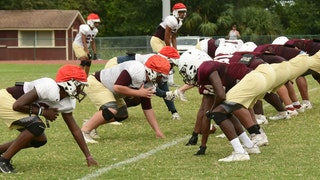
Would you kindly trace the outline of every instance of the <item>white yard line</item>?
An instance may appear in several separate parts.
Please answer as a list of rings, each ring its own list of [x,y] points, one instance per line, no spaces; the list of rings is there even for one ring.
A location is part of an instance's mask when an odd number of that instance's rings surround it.
[[[184,137],[162,145],[145,153],[140,154],[137,156],[111,165],[101,168],[96,171],[81,178],[81,180],[88,180],[101,176],[102,174],[106,174],[109,171],[113,169],[118,168],[125,165],[136,162],[140,160],[145,159],[159,151],[166,149],[177,144],[190,138],[191,137],[187,136],[185,137]]]

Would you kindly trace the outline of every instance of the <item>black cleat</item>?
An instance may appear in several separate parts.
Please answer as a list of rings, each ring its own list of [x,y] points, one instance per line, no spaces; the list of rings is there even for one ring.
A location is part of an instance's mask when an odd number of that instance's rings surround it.
[[[194,134],[189,140],[187,144],[186,145],[186,146],[191,145],[196,145],[198,140],[198,136],[194,136]]]
[[[199,149],[196,154],[193,154],[197,156],[198,155],[205,155],[205,152],[207,147],[204,147],[200,146]]]
[[[10,161],[1,157],[0,158],[0,168],[1,172],[6,173],[16,173],[15,168],[14,170],[12,163],[11,165]]]

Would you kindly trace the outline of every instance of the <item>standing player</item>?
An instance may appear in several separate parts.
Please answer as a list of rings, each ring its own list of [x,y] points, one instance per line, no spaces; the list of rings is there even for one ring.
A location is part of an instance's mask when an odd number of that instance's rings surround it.
[[[15,86],[0,90],[0,97],[3,101],[0,105],[0,119],[11,129],[15,129],[21,132],[16,139],[0,145],[0,153],[2,154],[0,158],[0,170],[4,173],[15,173],[15,170],[10,162],[11,158],[22,149],[31,147],[38,148],[46,144],[47,140],[46,136],[44,132],[46,126],[42,120],[42,118],[51,121],[55,121],[60,112],[65,122],[81,150],[86,158],[88,166],[97,165],[97,163],[93,158],[90,153],[79,128],[71,112],[75,109],[76,99],[80,102],[85,96],[83,89],[87,82],[86,74],[79,66],[71,65],[65,65],[58,70],[55,81],[49,78],[41,78],[30,82],[18,83]]]
[[[183,22],[182,22],[186,15],[187,10],[186,6],[182,3],[177,3],[173,6],[172,11],[172,15],[168,16],[161,22],[157,28],[157,29],[153,36],[151,37],[150,44],[152,48],[153,52],[158,52],[165,46],[171,46],[177,49],[177,47],[176,38],[178,29],[182,26]],[[180,116],[177,111],[175,107],[174,102],[166,100],[164,100],[167,106],[169,111],[171,111],[173,120],[174,119],[180,119]],[[166,79],[163,79],[164,83],[158,87],[164,91],[168,91],[169,90],[168,83],[168,78],[164,78]],[[169,79],[174,79],[173,76],[173,68],[170,73],[170,75]],[[180,93],[181,97],[183,97],[179,99],[184,99],[184,95]]]
[[[84,24],[80,25],[78,34],[76,36],[73,43],[73,48],[76,58],[81,61],[80,65],[85,71],[87,75],[89,74],[91,63],[91,55],[89,49],[90,45],[92,48],[92,50],[94,54],[92,59],[97,61],[95,38],[98,32],[98,28],[100,21],[100,19],[98,15],[94,13],[92,13],[88,15],[87,20],[87,24]]]

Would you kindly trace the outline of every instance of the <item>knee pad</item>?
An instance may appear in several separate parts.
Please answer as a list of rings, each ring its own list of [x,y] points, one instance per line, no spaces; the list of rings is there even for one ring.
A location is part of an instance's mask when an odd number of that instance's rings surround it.
[[[125,117],[115,117],[115,121],[119,122],[123,121],[129,117],[127,116]]]
[[[125,97],[124,100],[127,106],[127,107],[131,107],[136,106],[140,104],[141,104],[141,100],[140,97]]]
[[[119,122],[124,120],[128,118],[128,114],[127,107],[125,106],[123,106],[119,108],[117,112],[117,113],[114,118],[115,118],[115,120]]]
[[[103,117],[107,122],[114,118],[114,114],[107,108],[106,108],[102,110],[102,113]]]
[[[110,102],[109,102],[102,105],[99,109],[100,110],[104,110],[102,109],[108,108],[117,109],[117,103],[114,101]]]
[[[48,142],[46,141],[31,141],[31,143],[30,143],[32,147],[37,148],[38,148],[46,144]]]
[[[34,135],[37,136],[43,135],[42,134],[44,131],[46,126],[45,125],[42,121],[40,122],[35,122],[29,125],[26,129]]]
[[[219,112],[214,112],[212,113],[213,117],[213,118],[216,124],[218,125],[225,120],[230,118],[230,114],[227,114]]]
[[[36,136],[40,136],[44,131],[46,126],[45,125],[42,121],[38,116],[32,116],[24,118],[23,118],[13,122],[12,125],[20,126],[23,127],[17,130],[22,131],[26,129],[34,135]]]

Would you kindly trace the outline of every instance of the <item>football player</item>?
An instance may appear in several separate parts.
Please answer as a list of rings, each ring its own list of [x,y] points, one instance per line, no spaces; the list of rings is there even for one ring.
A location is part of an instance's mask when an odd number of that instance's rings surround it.
[[[60,112],[65,122],[72,134],[79,147],[85,156],[87,161],[87,166],[97,165],[97,162],[95,161],[90,153],[79,128],[73,116],[72,112],[75,108],[76,100],[81,101],[86,95],[83,89],[87,84],[86,74],[81,67],[73,65],[64,65],[58,70],[55,80],[48,78],[42,78],[28,82],[18,82],[15,86],[0,90],[0,97],[3,101],[0,105],[0,117],[9,128],[18,130],[20,133],[14,140],[0,145],[0,153],[2,154],[0,158],[0,170],[4,173],[14,173],[16,172],[10,161],[14,155],[24,148],[31,148],[29,147],[39,148],[47,143],[47,139],[45,133],[45,128],[49,126],[49,121],[55,121]]]
[[[97,14],[93,13],[92,13],[88,15],[87,20],[87,24],[84,24],[80,25],[78,34],[76,36],[73,43],[73,48],[76,58],[81,61],[80,65],[85,71],[88,76],[88,72],[89,74],[91,63],[91,59],[96,60],[97,60],[97,53],[96,49],[95,38],[98,32],[98,28],[100,23],[100,18]],[[93,58],[89,50],[90,45],[92,48],[93,54]]]
[[[239,63],[236,72],[237,77],[229,79],[225,77],[218,77],[222,74],[212,69],[219,68],[219,66],[215,67],[215,61],[205,61],[198,67],[191,63],[195,61],[187,61],[183,64],[180,65],[182,61],[182,55],[180,59],[179,66],[179,70],[189,82],[197,82],[201,87],[207,83],[213,87],[213,92],[215,95],[214,105],[212,106],[211,110],[206,113],[207,117],[214,120],[220,127],[228,138],[235,151],[229,156],[219,160],[225,162],[249,160],[250,158],[245,150],[244,152],[239,140],[236,139],[236,130],[231,130],[232,125],[230,122],[230,118],[232,118],[232,114],[238,118],[243,126],[249,131],[253,142],[259,142],[268,143],[268,141],[260,141],[266,138],[257,124],[254,124],[250,117],[253,119],[254,115],[247,110],[248,108],[252,108],[256,101],[257,100],[263,98],[267,92],[274,92],[289,80],[293,79],[299,76],[309,69],[319,72],[320,70],[320,52],[311,57],[304,55],[299,55],[292,59],[280,63],[268,64],[262,64],[253,70],[246,70],[246,65],[244,66]],[[205,144],[207,140],[210,122],[207,121],[202,128],[202,144],[199,151],[206,148]],[[228,91],[226,92],[227,87],[223,87],[223,81],[236,82],[241,80]],[[224,75],[228,74],[225,70]],[[191,69],[193,71],[185,71]],[[230,64],[230,67],[235,65]]]
[[[178,29],[182,26],[183,22],[182,22],[186,16],[187,10],[186,6],[182,3],[176,3],[172,8],[172,15],[167,16],[158,26],[156,31],[151,38],[150,42],[153,52],[159,52],[163,47],[167,46],[171,46],[177,49],[177,47],[176,38]],[[176,109],[175,106],[174,102],[165,99],[165,103],[169,110],[172,114],[172,118],[175,119],[179,120],[181,118]],[[168,82],[174,85],[173,78],[174,80],[174,69],[172,69],[168,78],[164,79],[163,84],[158,87],[164,91],[168,91],[169,90],[169,86]],[[177,91],[180,99],[185,100],[186,100],[184,94],[180,92],[182,91]]]
[[[90,132],[98,127],[98,126],[116,121],[121,121],[129,117],[126,104],[123,99],[125,96],[134,97],[140,97],[142,109],[147,120],[152,128],[155,132],[157,138],[163,138],[164,136],[157,122],[154,111],[151,105],[151,98],[155,92],[154,86],[149,87],[145,87],[145,82],[151,83],[156,81],[157,78],[168,75],[170,69],[170,65],[167,59],[159,55],[153,55],[143,64],[137,61],[127,61],[115,66],[98,71],[88,77],[88,83],[89,85],[86,90],[90,99],[94,103],[98,110],[91,118],[91,119],[82,126],[83,135],[87,143],[98,143],[90,136]]]

